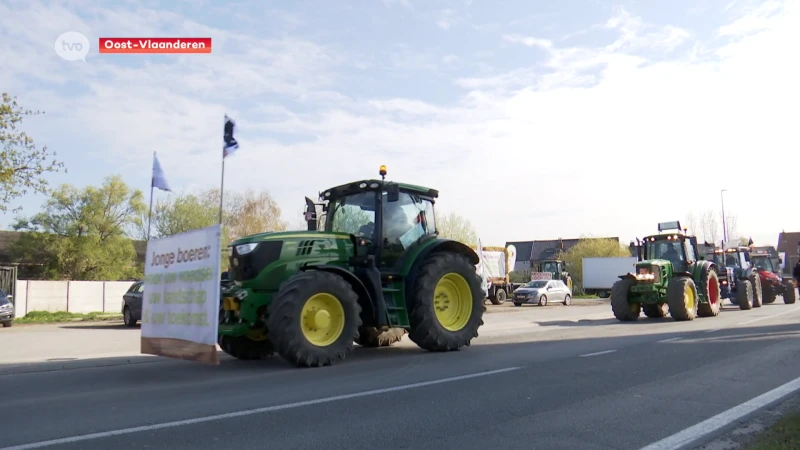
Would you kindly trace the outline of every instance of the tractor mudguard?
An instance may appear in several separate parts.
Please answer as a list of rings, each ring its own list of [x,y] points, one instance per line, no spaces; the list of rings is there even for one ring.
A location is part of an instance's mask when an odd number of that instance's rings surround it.
[[[339,266],[323,264],[317,265],[307,265],[300,268],[300,271],[319,270],[334,273],[342,277],[352,286],[359,298],[363,298],[367,299],[370,306],[369,317],[381,326],[386,324],[385,311],[385,305],[378,303],[379,297],[368,288],[361,279],[353,273]],[[384,320],[380,320],[382,316]]]

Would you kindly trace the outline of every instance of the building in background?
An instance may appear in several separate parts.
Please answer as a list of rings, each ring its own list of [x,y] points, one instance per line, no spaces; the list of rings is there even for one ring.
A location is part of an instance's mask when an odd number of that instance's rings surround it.
[[[780,232],[778,239],[777,251],[780,253],[785,253],[786,257],[786,261],[784,261],[784,272],[791,274],[794,267],[798,262],[800,255],[798,255],[798,245],[800,242],[800,232]]]

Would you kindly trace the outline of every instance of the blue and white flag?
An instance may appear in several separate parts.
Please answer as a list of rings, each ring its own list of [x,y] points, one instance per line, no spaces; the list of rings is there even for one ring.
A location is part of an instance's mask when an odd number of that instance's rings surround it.
[[[223,154],[223,159],[236,151],[239,147],[238,143],[234,136],[235,126],[235,121],[225,114],[224,118],[225,118],[223,141],[224,139]]]
[[[155,188],[165,191],[172,192],[167,181],[163,170],[157,157],[154,152],[153,166],[152,173],[151,186]]]

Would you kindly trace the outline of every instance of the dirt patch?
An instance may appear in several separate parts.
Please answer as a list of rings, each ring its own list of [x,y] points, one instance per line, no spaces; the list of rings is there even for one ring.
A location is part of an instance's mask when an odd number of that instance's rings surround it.
[[[777,404],[758,412],[755,416],[737,422],[734,427],[724,435],[696,448],[696,450],[786,450],[800,449],[800,394],[795,394]]]

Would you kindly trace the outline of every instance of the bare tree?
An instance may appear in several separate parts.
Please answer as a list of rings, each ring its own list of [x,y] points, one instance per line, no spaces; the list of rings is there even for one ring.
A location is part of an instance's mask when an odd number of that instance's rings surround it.
[[[740,236],[738,235],[737,218],[736,214],[726,214],[725,219],[725,230],[728,241],[732,242],[737,240]]]
[[[708,242],[715,243],[719,242],[721,229],[717,217],[717,213],[712,209],[701,212],[699,220],[699,224],[704,240]]]
[[[684,226],[687,228],[690,235],[697,236],[698,231],[697,224],[697,218],[694,213],[691,211],[687,213]]]

